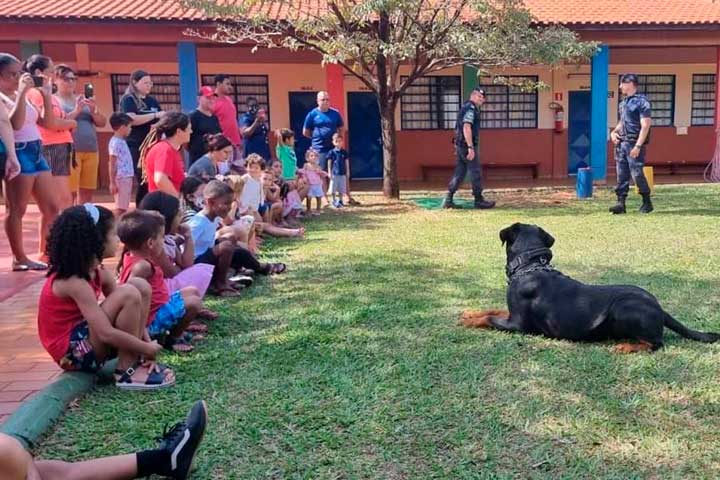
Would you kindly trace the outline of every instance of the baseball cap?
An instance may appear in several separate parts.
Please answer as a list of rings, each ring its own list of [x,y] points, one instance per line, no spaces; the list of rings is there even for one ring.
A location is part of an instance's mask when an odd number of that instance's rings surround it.
[[[638,78],[636,74],[628,73],[622,75],[621,79],[621,83],[634,83],[636,86],[639,82]]]
[[[486,96],[486,92],[485,91],[482,87],[478,85],[479,86],[475,86],[472,91],[475,92],[481,93],[484,96]]]
[[[207,86],[202,86],[199,91],[198,96],[204,97],[208,97],[217,96],[213,89],[211,87]]]

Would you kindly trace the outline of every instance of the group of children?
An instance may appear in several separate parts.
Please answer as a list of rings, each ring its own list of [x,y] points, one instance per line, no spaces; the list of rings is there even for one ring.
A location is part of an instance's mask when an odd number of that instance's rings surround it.
[[[109,145],[110,161],[110,186],[116,200],[116,212],[94,204],[86,204],[65,209],[52,226],[48,240],[49,272],[39,300],[38,326],[41,343],[62,369],[97,372],[107,360],[116,357],[115,386],[127,390],[151,390],[168,387],[176,383],[174,370],[155,361],[162,348],[188,354],[208,331],[207,321],[217,318],[217,314],[202,305],[206,293],[233,298],[253,282],[252,274],[269,275],[285,273],[287,266],[282,263],[261,263],[256,256],[265,236],[302,237],[305,231],[299,220],[306,215],[317,215],[330,192],[334,208],[342,208],[345,195],[352,202],[347,185],[348,156],[343,147],[343,138],[337,134],[333,140],[335,149],[328,154],[328,171],[319,166],[319,152],[308,150],[303,168],[297,168],[292,130],[278,131],[277,161],[268,166],[259,155],[250,154],[245,160],[245,172],[220,172],[230,143],[220,134],[207,137],[207,153],[180,185],[180,198],[158,190],[147,194],[134,211],[129,209],[133,172],[132,158],[125,141],[133,121],[126,114],[116,113],[109,120],[115,133]],[[103,266],[103,260],[116,257],[121,243],[123,248],[116,273]],[[312,198],[316,198],[316,211],[311,210]],[[325,189],[325,179],[330,179],[330,189]]]

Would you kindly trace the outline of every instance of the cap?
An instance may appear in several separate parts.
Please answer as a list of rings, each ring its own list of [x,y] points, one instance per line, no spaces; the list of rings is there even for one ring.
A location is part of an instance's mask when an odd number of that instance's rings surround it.
[[[638,78],[636,74],[628,73],[622,75],[621,79],[621,83],[634,83],[636,86],[639,82]]]
[[[199,91],[198,96],[205,97],[210,97],[217,96],[213,89],[211,87],[207,86],[202,86]]]
[[[472,92],[476,92],[481,93],[484,97],[486,94],[486,93],[484,89],[480,86],[478,85],[473,88]]]

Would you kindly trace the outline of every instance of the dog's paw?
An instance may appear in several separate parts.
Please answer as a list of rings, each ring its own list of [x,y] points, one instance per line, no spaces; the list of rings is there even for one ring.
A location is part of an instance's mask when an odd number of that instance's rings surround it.
[[[624,343],[616,345],[613,349],[614,352],[617,353],[625,354],[643,352],[651,352],[653,349],[651,344],[646,342],[642,342],[636,343]]]

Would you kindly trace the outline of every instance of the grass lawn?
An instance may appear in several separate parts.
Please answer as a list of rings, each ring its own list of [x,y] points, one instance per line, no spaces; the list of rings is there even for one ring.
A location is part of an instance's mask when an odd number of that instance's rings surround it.
[[[505,306],[504,251],[497,237],[500,229],[516,221],[539,224],[556,237],[554,266],[585,283],[632,283],[650,290],[675,317],[695,329],[720,331],[720,187],[660,187],[655,196],[656,213],[638,215],[639,197],[632,195],[629,215],[612,217],[606,210],[613,198],[604,190],[588,201],[578,201],[568,192],[497,193],[499,208],[491,211],[445,211],[420,209],[409,200],[425,193],[406,193],[402,204],[385,204],[379,197],[361,197],[366,206],[309,220],[306,241],[273,241],[266,256],[289,263],[289,274],[260,282],[241,299],[209,302],[223,314],[211,327],[211,337],[189,357],[165,356],[178,372],[178,386],[160,394],[124,393],[105,385],[77,403],[44,440],[37,453],[46,458],[81,459],[148,448],[164,424],[176,421],[197,398],[207,398],[211,417],[194,479],[462,479],[539,478],[668,479],[717,478],[720,467],[720,346],[687,341],[666,330],[666,348],[654,354],[620,355],[612,353],[610,344],[578,344],[498,332],[467,330],[455,326],[461,310]]]

